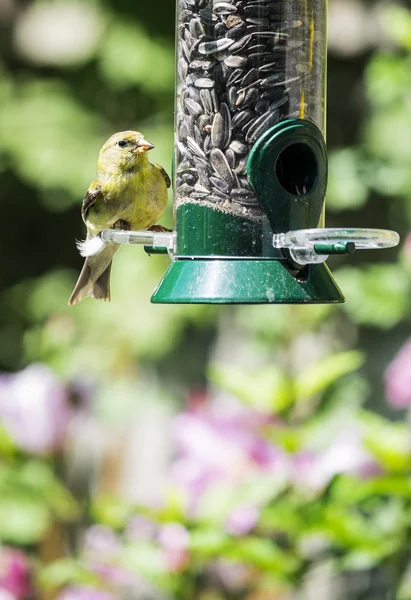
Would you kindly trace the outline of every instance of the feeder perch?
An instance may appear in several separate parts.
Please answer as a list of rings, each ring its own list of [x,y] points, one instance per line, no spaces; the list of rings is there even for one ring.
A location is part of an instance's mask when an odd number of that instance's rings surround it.
[[[154,303],[339,303],[345,299],[324,262],[331,254],[351,254],[356,250],[395,247],[400,239],[395,232],[372,229],[324,229],[324,209],[328,172],[325,138],[326,42],[327,0],[177,0],[177,66],[174,177],[174,207],[175,229],[172,233],[107,230],[100,234],[104,242],[144,244],[148,253],[169,253],[172,262],[152,297]]]

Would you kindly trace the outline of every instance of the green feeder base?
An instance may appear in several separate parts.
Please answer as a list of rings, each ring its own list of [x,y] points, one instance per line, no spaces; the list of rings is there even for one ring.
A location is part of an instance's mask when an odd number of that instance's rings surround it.
[[[172,262],[163,279],[155,290],[151,299],[151,303],[224,304],[278,304],[293,303],[297,304],[332,303],[343,303],[344,298],[326,265],[308,265],[300,273],[300,278],[294,277],[280,261],[263,259],[180,259]]]

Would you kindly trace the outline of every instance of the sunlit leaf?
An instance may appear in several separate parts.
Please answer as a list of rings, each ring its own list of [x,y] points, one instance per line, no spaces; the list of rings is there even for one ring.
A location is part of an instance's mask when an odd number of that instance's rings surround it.
[[[0,500],[0,539],[8,543],[25,545],[39,542],[46,533],[51,523],[51,516],[46,506],[41,497],[28,497],[24,494],[12,493],[2,493]]]
[[[350,373],[359,369],[365,360],[363,356],[360,352],[352,351],[350,352],[340,353],[332,355],[323,359],[314,365],[310,364],[305,370],[296,377],[295,382],[296,397],[301,401],[310,398],[315,395],[324,391],[346,374]]]
[[[361,156],[356,149],[347,148],[342,150],[336,150],[329,154],[329,163],[330,175],[327,193],[327,207],[336,211],[347,210],[360,207],[364,205],[368,198],[368,189],[360,172],[361,162]]]
[[[406,50],[411,50],[411,13],[405,6],[403,7],[397,4],[394,4],[390,6],[385,6],[382,12],[381,19],[380,21],[384,31],[389,35],[392,40],[396,42]]]
[[[172,53],[164,42],[156,41],[137,23],[130,20],[127,22],[117,19],[108,30],[101,51],[101,70],[115,88],[122,88],[137,84],[149,92],[156,92],[169,90],[174,80],[174,63]]]
[[[410,284],[401,267],[394,264],[380,264],[360,269],[347,266],[336,273],[336,278],[343,289],[346,297],[345,309],[355,322],[387,329],[397,324],[407,314],[409,307]]]
[[[76,560],[72,558],[66,558],[64,559],[58,560],[44,567],[39,574],[39,581],[41,585],[47,588],[58,588],[70,584],[98,584],[101,580],[89,570],[84,567]]]
[[[290,406],[294,400],[292,383],[280,366],[274,365],[258,369],[248,370],[242,370],[218,364],[213,364],[209,370],[209,376],[212,381],[238,398],[249,406],[264,412],[280,412]]]

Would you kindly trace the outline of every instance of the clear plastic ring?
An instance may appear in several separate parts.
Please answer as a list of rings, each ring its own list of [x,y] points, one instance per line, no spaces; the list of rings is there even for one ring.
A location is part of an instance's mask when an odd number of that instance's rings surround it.
[[[341,254],[348,253],[354,249],[363,250],[369,250],[389,248],[397,246],[400,239],[398,233],[388,230],[365,228],[326,228],[322,229],[303,229],[273,235],[273,247],[280,249],[288,249],[293,260],[300,265],[311,264],[316,264],[324,262],[330,254]]]

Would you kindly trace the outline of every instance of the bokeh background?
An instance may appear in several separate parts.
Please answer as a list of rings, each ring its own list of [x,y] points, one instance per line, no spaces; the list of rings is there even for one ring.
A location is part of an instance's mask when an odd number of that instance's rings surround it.
[[[343,307],[150,306],[150,295],[168,264],[166,257],[149,257],[138,247],[123,247],[114,260],[111,304],[89,300],[71,309],[66,304],[81,265],[74,241],[85,236],[79,210],[84,193],[94,175],[98,148],[112,132],[123,129],[138,128],[157,146],[151,156],[170,171],[173,132],[174,68],[174,0],[0,0],[0,200],[1,204],[0,351],[0,600],[129,600],[411,600],[411,480],[410,476],[411,354],[411,9],[409,3],[380,0],[329,0],[328,134],[330,173],[327,226],[380,227],[398,230],[402,238],[401,248],[329,261],[348,302]],[[172,225],[171,206],[162,224]]]

